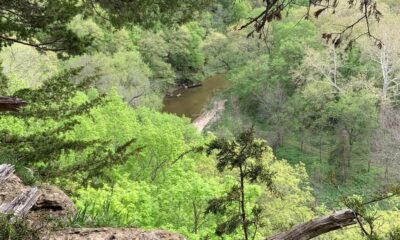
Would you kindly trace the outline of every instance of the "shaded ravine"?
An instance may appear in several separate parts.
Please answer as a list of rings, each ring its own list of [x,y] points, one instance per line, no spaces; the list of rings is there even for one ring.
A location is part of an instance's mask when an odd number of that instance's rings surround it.
[[[174,92],[174,96],[166,96],[163,101],[164,105],[162,112],[172,113],[181,116],[185,116],[189,118],[193,121],[205,112],[207,106],[209,105],[212,98],[222,91],[228,88],[230,85],[229,81],[224,80],[223,75],[215,75],[207,79],[202,82],[202,86],[198,87],[183,89],[178,90]]]

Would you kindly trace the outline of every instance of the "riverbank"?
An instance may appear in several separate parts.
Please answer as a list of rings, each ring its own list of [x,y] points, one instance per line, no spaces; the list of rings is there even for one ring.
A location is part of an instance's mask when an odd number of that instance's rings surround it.
[[[197,118],[193,121],[194,126],[196,127],[199,132],[202,132],[206,126],[215,121],[218,117],[220,113],[224,110],[226,101],[228,101],[225,99],[223,100],[221,100],[214,102],[214,105],[212,109],[203,113]]]

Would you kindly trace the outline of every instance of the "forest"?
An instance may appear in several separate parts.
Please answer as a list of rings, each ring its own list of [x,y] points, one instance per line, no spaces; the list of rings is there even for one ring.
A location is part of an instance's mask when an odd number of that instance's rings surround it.
[[[10,164],[25,185],[40,187],[48,183],[62,190],[75,204],[77,211],[65,220],[51,219],[51,232],[66,228],[135,228],[149,230],[161,229],[191,240],[298,240],[311,239],[400,240],[400,2],[395,0],[59,0],[0,0],[0,165]],[[1,210],[5,197],[0,168],[0,240],[41,239],[42,229],[31,229],[24,219],[18,220]]]

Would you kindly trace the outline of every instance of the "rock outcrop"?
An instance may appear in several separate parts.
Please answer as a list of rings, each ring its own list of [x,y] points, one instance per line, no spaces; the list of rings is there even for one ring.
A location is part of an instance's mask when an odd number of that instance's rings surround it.
[[[4,165],[0,165],[0,212],[6,214],[13,214],[19,217],[23,217],[34,223],[40,223],[56,219],[59,220],[68,216],[68,215],[76,213],[76,209],[71,199],[62,191],[56,187],[48,185],[41,185],[36,187],[26,186],[23,183],[20,178],[13,174],[14,170],[12,166],[2,164]]]
[[[85,229],[70,229],[59,231],[54,233],[49,237],[44,239],[49,240],[84,240],[82,239],[89,240],[147,240],[187,240],[182,236],[161,230],[149,231],[144,231],[139,229],[129,228],[99,228],[93,229],[89,228]]]

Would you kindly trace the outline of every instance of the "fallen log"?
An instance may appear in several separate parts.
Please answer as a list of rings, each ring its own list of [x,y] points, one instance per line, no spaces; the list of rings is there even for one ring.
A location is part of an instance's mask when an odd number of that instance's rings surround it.
[[[193,88],[200,87],[204,84],[200,83],[195,83],[197,84],[187,85],[187,88]]]
[[[0,96],[0,111],[12,111],[16,112],[19,111],[20,108],[27,105],[27,102],[21,99],[17,98],[8,97],[4,96]]]
[[[320,235],[352,225],[357,224],[355,213],[351,209],[348,209],[337,212],[334,212],[333,214],[316,219],[310,221],[305,223],[300,224],[289,230],[272,237],[266,238],[266,240],[306,240],[311,239]]]

